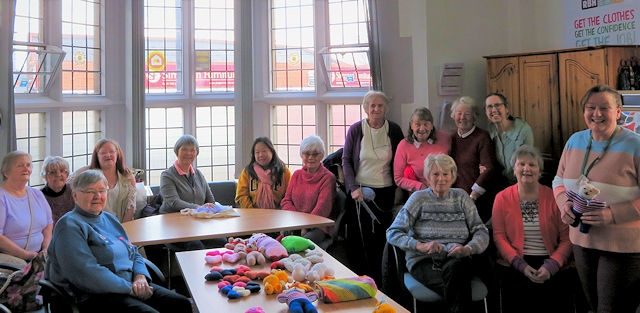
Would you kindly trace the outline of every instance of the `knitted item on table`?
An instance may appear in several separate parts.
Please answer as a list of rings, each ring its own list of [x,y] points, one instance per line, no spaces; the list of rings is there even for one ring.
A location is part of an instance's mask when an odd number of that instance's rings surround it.
[[[318,293],[323,302],[328,303],[333,303],[356,300],[375,297],[377,291],[377,287],[374,280],[367,276],[359,276],[357,277],[319,281],[315,283],[318,289]]]

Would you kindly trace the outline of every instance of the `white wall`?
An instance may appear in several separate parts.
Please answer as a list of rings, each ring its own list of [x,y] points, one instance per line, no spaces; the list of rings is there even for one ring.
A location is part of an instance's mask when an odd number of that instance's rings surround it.
[[[414,108],[420,106],[428,106],[436,118],[440,113],[443,101],[456,99],[454,96],[440,96],[438,92],[440,71],[444,63],[461,62],[465,64],[462,94],[473,97],[478,103],[482,103],[486,92],[486,64],[483,56],[489,55],[564,48],[562,26],[562,4],[554,0],[521,1],[505,0],[476,1],[472,0],[383,0],[385,7],[397,7],[398,19],[385,16],[386,22],[393,21],[399,23],[395,27],[387,25],[381,27],[382,35],[382,62],[385,91],[391,95],[393,104],[389,118],[399,123],[405,130],[410,115]],[[410,59],[398,61],[398,55],[391,52],[406,47],[410,47],[410,53],[400,51],[400,55]],[[410,88],[413,96],[397,95]],[[389,49],[385,42],[400,45]]]

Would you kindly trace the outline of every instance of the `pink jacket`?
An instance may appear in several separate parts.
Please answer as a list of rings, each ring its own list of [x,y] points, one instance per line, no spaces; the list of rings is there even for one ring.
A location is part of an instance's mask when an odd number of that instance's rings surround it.
[[[515,256],[523,257],[524,239],[524,228],[517,183],[496,194],[492,215],[492,220],[494,239],[498,253],[498,263],[509,267]],[[569,239],[569,226],[561,221],[560,212],[555,201],[552,190],[547,186],[539,185],[539,220],[542,239],[550,258],[556,261],[561,268],[566,265],[572,252],[572,246]]]

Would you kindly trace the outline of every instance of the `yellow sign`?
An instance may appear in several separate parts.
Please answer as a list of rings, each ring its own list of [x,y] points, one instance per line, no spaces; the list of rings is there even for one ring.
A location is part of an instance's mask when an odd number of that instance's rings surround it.
[[[147,60],[147,65],[149,70],[152,71],[162,71],[165,69],[166,63],[165,56],[163,52],[161,51],[150,51]]]

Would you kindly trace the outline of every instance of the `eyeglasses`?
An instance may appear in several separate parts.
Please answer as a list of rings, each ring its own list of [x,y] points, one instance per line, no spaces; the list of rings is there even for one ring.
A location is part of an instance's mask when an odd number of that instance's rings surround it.
[[[47,171],[46,174],[52,176],[56,176],[62,174],[67,174],[70,172],[67,170],[57,170],[53,171],[53,170],[51,171]]]
[[[107,194],[108,193],[108,189],[104,189],[96,190],[88,189],[90,190],[78,190],[81,192],[85,194],[91,194],[94,196],[92,197],[99,196],[103,196]]]
[[[485,108],[490,110],[494,108],[501,108],[499,107],[506,105],[503,103],[496,103],[492,104],[487,104]]]
[[[318,152],[304,152],[302,155],[306,158],[315,158],[322,154]]]

